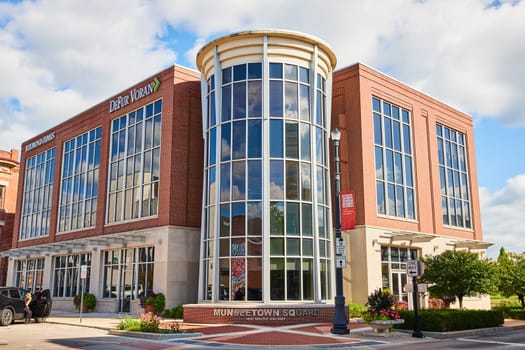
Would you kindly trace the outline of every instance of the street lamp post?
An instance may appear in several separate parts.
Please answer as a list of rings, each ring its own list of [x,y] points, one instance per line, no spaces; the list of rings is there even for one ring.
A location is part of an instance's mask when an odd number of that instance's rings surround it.
[[[333,323],[333,327],[330,331],[334,334],[349,334],[348,323],[348,319],[346,318],[345,307],[345,298],[343,294],[343,277],[342,266],[336,263],[336,285],[335,308]],[[337,242],[341,239],[341,225],[340,202],[340,186],[339,157],[339,143],[341,135],[340,131],[336,128],[331,132],[334,148],[334,160],[335,166],[334,173],[335,181],[334,185],[335,189],[335,236]]]

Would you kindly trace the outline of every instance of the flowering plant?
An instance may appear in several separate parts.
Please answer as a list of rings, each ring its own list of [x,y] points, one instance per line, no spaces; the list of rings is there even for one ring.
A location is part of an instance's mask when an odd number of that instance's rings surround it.
[[[363,319],[367,322],[378,320],[398,320],[400,316],[398,312],[394,310],[394,306],[396,305],[397,299],[391,292],[389,289],[383,289],[379,288],[379,289],[375,291],[368,297],[368,301],[366,305],[368,308],[366,313],[364,314]]]
[[[140,305],[143,309],[144,308],[149,305],[153,306],[153,307],[157,313],[161,312],[164,310],[165,304],[165,295],[162,293],[156,293],[152,290],[149,290],[146,294],[140,297]]]
[[[151,312],[147,312],[149,313],[144,313],[140,315],[140,327],[141,331],[146,332],[157,333],[159,332],[160,318]]]

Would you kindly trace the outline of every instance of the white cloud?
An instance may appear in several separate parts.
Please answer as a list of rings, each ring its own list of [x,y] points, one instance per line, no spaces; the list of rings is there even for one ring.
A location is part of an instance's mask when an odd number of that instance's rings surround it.
[[[507,252],[513,252],[520,253],[525,252],[525,239],[519,238],[525,234],[525,222],[523,219],[523,213],[525,213],[525,174],[522,174],[508,180],[505,188],[492,193],[485,188],[480,188],[480,196],[483,233],[483,240],[488,242],[495,243],[493,247],[489,248],[488,255],[494,258],[496,258],[502,245]]]
[[[142,1],[104,1],[76,2],[62,0],[52,1],[23,2],[18,5],[0,6],[0,75],[2,79],[0,86],[0,123],[3,127],[0,133],[0,149],[18,148],[28,138],[81,112],[88,107],[173,63],[176,57],[175,53],[167,48],[157,37],[162,30],[162,24]],[[17,106],[13,108],[14,100]]]
[[[196,52],[210,39],[236,31],[266,28],[279,28],[305,32],[326,41],[338,55],[338,69],[359,61],[382,71],[468,113],[483,117],[497,118],[510,125],[525,125],[525,115],[522,106],[525,95],[525,67],[521,61],[525,54],[525,2],[501,1],[497,8],[488,8],[489,0],[444,1],[440,0],[341,1],[337,0],[261,0],[257,1],[227,0],[222,1],[168,0],[148,1],[136,0],[94,1],[42,0],[0,5],[0,149],[19,148],[22,142],[158,71],[182,58],[194,66]],[[495,193],[481,188],[484,239],[520,251],[525,250],[516,238],[525,230],[519,219],[525,206],[525,179],[521,176],[510,179],[505,189]],[[174,52],[163,39],[168,26],[193,34],[196,40],[185,52]]]
[[[195,54],[208,39],[239,30],[265,28],[278,28],[302,31],[319,37],[332,46],[338,57],[338,69],[359,60],[469,113],[503,119],[510,124],[525,124],[525,114],[521,108],[525,87],[525,69],[517,57],[525,57],[525,46],[521,44],[525,31],[525,3],[505,1],[497,8],[487,8],[488,1],[470,0],[460,1],[429,1],[395,0],[380,2],[350,1],[282,1],[278,0],[254,1],[231,0],[210,2],[190,0],[171,1],[167,0],[151,1],[129,0],[76,2],[64,0],[0,4],[0,75],[4,83],[0,87],[0,119],[26,118],[19,121],[28,128],[28,134],[34,134],[78,113],[84,109],[175,62],[178,55],[193,65]],[[185,52],[174,52],[167,47],[169,43],[162,41],[168,25],[194,34],[197,38],[192,48]],[[21,113],[15,113],[6,107],[12,99],[19,100]],[[0,148],[17,147],[8,144],[2,139]]]

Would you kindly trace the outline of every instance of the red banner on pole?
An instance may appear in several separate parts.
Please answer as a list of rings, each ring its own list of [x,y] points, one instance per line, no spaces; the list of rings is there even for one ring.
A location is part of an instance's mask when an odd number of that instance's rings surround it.
[[[340,194],[341,206],[340,204],[341,210],[341,230],[350,230],[355,228],[356,222],[356,211],[353,192],[341,192]]]

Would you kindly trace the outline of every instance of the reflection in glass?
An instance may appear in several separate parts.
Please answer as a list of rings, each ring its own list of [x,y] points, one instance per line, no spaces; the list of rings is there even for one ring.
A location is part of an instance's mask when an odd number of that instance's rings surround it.
[[[271,160],[270,163],[270,198],[275,199],[284,199],[284,167],[283,161]]]
[[[248,163],[248,177],[247,175],[248,183],[248,199],[262,199],[262,170],[261,168],[262,164],[260,160],[249,160]]]
[[[284,202],[270,202],[270,235],[284,235]]]
[[[272,141],[270,144],[270,157],[282,158],[284,153],[283,152],[284,147],[283,144],[283,124],[282,120],[278,120],[272,119],[270,122],[270,136]]]

